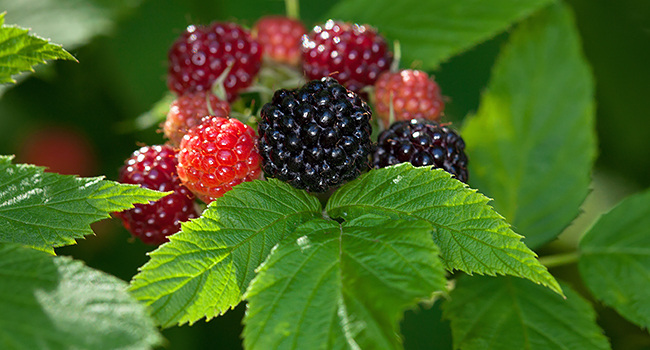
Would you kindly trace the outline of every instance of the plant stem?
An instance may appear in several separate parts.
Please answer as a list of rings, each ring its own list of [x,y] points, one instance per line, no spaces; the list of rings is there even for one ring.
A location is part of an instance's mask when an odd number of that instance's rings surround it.
[[[577,250],[572,252],[552,255],[539,258],[539,262],[543,265],[549,268],[571,264],[576,263],[581,255]]]
[[[295,19],[299,19],[299,0],[285,0],[285,5],[286,13],[287,17]]]

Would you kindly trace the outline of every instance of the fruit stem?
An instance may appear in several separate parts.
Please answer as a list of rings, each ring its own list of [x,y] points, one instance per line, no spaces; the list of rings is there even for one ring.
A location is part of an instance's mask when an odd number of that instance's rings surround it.
[[[395,121],[394,102],[393,103],[394,97],[394,92],[390,90],[389,112],[389,120],[388,124],[389,126],[393,124]]]
[[[211,89],[211,93],[215,95],[218,98],[223,101],[227,101],[227,93],[225,89],[224,83],[228,75],[233,67],[235,62],[233,60],[213,83]]]
[[[299,9],[299,0],[285,0],[285,4],[286,12],[287,17],[295,19],[299,19],[300,18]]]
[[[215,116],[214,111],[211,105],[210,97],[211,95],[211,91],[210,93],[206,93],[206,95],[205,100],[208,111],[208,112],[210,115],[211,116]]]
[[[577,251],[571,251],[573,252],[557,254],[546,256],[539,258],[540,263],[548,268],[551,268],[571,264],[576,263],[580,257],[580,253]]]
[[[393,58],[393,62],[391,63],[390,70],[393,73],[398,71],[399,69],[400,62],[401,58],[401,46],[399,41],[395,40],[393,44],[393,49],[394,53]]]

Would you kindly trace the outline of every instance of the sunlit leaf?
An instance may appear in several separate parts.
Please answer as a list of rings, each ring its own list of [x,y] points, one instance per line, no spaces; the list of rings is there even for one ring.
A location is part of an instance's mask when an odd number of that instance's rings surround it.
[[[321,216],[321,205],[316,198],[274,179],[267,181],[257,181],[242,183],[212,203],[200,218],[183,224],[180,232],[170,237],[170,242],[161,246],[150,255],[151,259],[133,279],[131,290],[136,297],[146,303],[159,324],[166,328],[175,324],[193,323],[202,318],[210,319],[225,312],[239,303],[242,296],[255,274],[255,270],[266,258],[273,246],[303,223]]]
[[[509,43],[504,47],[492,73],[492,78],[487,90],[483,95],[477,115],[467,121],[462,131],[469,160],[470,184],[494,199],[494,207],[523,235],[528,246],[535,248],[553,239],[578,215],[580,206],[588,193],[591,172],[596,152],[596,141],[594,129],[594,85],[587,62],[580,49],[580,42],[571,13],[564,5],[554,5],[523,22],[511,36]]]

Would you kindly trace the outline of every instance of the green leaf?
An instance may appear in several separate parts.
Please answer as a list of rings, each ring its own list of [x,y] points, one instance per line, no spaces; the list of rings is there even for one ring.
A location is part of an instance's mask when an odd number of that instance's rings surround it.
[[[566,300],[546,289],[522,279],[510,277],[466,277],[460,278],[447,303],[443,307],[443,316],[451,320],[454,349],[473,350],[519,350],[523,349],[532,350],[562,349],[566,350],[603,349],[610,349],[608,341],[595,321],[596,315],[591,305],[568,286],[563,284],[562,288],[566,294]]]
[[[18,0],[0,0],[0,9],[7,12],[9,21],[31,29],[39,34],[53,39],[68,49],[72,49],[88,43],[94,36],[102,34],[109,34],[114,27],[116,21],[139,5],[143,0]]]
[[[0,320],[0,341],[3,349],[23,349],[27,350],[42,349],[91,349],[95,350],[130,349],[150,349],[162,343],[162,338],[155,328],[152,319],[146,314],[144,306],[140,304],[127,293],[128,284],[116,278],[85,266],[81,262],[65,257],[56,257],[14,244],[0,243]]]
[[[94,178],[79,178],[74,176],[44,173],[43,168],[25,164],[11,165],[12,157],[0,156],[0,242],[13,242],[52,252],[52,247],[58,247],[75,243],[75,238],[80,238],[93,233],[89,224],[109,217],[109,213],[133,208],[134,203],[146,203],[160,199],[166,194],[132,185],[127,185],[105,180],[100,177]]]
[[[366,215],[342,224],[326,219],[313,220],[299,227],[291,236],[280,243],[260,269],[258,276],[254,279],[245,297],[250,303],[245,317],[244,344],[247,349],[402,349],[398,324],[405,309],[415,306],[418,301],[432,296],[434,292],[445,290],[444,270],[438,256],[438,250],[431,238],[432,226],[423,220],[395,220],[374,215]]]
[[[117,131],[121,133],[128,133],[147,129],[155,125],[159,125],[164,122],[170,109],[170,107],[176,98],[175,94],[169,91],[151,107],[151,109],[143,113],[134,119],[130,119],[119,124],[116,127]]]
[[[237,305],[255,274],[255,270],[266,258],[272,247],[302,223],[321,216],[322,209],[318,200],[304,191],[297,190],[287,184],[274,179],[242,183],[212,203],[200,218],[183,224],[180,232],[170,237],[170,242],[161,246],[150,254],[151,259],[133,279],[131,290],[136,297],[146,303],[159,324],[164,327],[186,323],[191,324],[204,317],[210,319]]]
[[[521,240],[521,236],[512,231],[504,219],[488,205],[488,198],[454,179],[446,171],[438,169],[430,170],[426,167],[415,168],[407,162],[399,165],[371,171],[339,189],[329,200],[326,210],[331,217],[340,217],[347,220],[368,213],[373,213],[398,218],[414,218],[426,220],[434,227],[433,239],[440,248],[442,261],[448,270],[458,269],[466,272],[492,275],[507,274],[525,278],[548,287],[561,294],[561,289],[553,277],[537,260],[535,255]]]
[[[33,71],[33,66],[42,63],[46,63],[46,60],[55,59],[76,60],[73,56],[66,51],[59,45],[51,44],[48,40],[32,35],[28,34],[29,30],[14,26],[4,26],[4,21],[5,13],[0,13],[0,84],[7,83],[15,83],[12,75],[27,71]]]
[[[602,216],[586,234],[580,242],[581,255],[579,261],[579,270],[585,284],[597,298],[613,308],[625,318],[644,328],[650,328],[650,191],[646,191],[624,200],[608,213]]]
[[[424,69],[434,69],[443,61],[472,47],[494,36],[508,28],[512,24],[555,0],[496,0],[492,1],[472,0],[430,0],[426,1],[416,0],[342,0],[328,13],[327,18],[354,21],[358,23],[367,23],[376,27],[389,41],[400,40],[403,66],[410,66],[413,61],[423,62]]]
[[[578,215],[580,206],[587,195],[591,172],[596,152],[596,140],[594,128],[594,85],[587,62],[580,50],[581,45],[571,13],[564,5],[554,5],[522,23],[512,35],[509,42],[504,48],[494,68],[488,90],[483,94],[477,115],[466,122],[462,134],[467,146],[466,151],[469,157],[470,183],[494,200],[494,207],[523,235],[528,246],[535,248],[553,239]]]

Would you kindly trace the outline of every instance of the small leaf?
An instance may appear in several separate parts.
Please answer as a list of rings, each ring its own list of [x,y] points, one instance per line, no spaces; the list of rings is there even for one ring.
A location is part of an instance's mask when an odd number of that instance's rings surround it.
[[[116,128],[119,133],[126,133],[147,129],[155,125],[159,125],[164,122],[170,109],[170,106],[176,98],[175,94],[171,92],[167,92],[163,97],[152,106],[150,110],[143,113],[134,119],[130,119],[118,124]]]
[[[255,275],[255,270],[266,258],[272,247],[302,223],[321,216],[322,209],[318,200],[304,191],[297,190],[287,184],[274,179],[267,181],[256,181],[242,183],[212,203],[200,218],[183,224],[180,232],[170,237],[170,242],[161,246],[150,254],[151,259],[133,279],[131,290],[136,297],[146,303],[159,324],[165,328],[176,324],[193,323],[205,316],[208,320],[225,312],[239,303],[244,292]]]
[[[5,349],[91,349],[95,350],[124,349],[149,349],[161,344],[162,339],[144,308],[127,293],[127,284],[121,280],[85,266],[80,262],[64,257],[54,257],[48,254],[14,244],[0,243],[0,318],[0,338]]]
[[[132,185],[120,184],[100,178],[81,178],[44,172],[43,168],[25,164],[11,165],[11,157],[0,155],[0,242],[13,242],[52,252],[52,247],[74,244],[76,239],[93,233],[89,224],[109,217],[109,213],[130,209],[136,203],[146,203],[160,199],[166,194]]]
[[[426,220],[434,227],[433,239],[440,248],[442,260],[448,270],[458,269],[466,272],[492,275],[507,274],[525,278],[548,287],[561,294],[561,289],[553,277],[537,260],[535,255],[521,240],[521,236],[512,231],[504,219],[487,204],[489,199],[456,180],[443,170],[437,169],[431,170],[427,167],[415,168],[408,162],[395,166],[373,170],[340,188],[329,200],[326,210],[331,217],[340,217],[346,220],[360,216],[366,213],[373,213],[398,218],[414,218]]]
[[[465,123],[462,134],[467,145],[470,173],[470,183],[494,200],[494,208],[509,220],[518,232],[525,236],[525,243],[532,248],[538,247],[554,238],[578,215],[580,206],[588,192],[591,171],[596,153],[596,141],[594,127],[594,84],[587,62],[580,50],[581,45],[572,15],[564,5],[554,5],[523,22],[511,36],[510,41],[504,48],[494,68],[488,90],[483,94],[478,114]]]
[[[591,305],[566,285],[562,285],[566,300],[546,289],[522,279],[510,277],[465,277],[460,278],[447,303],[443,305],[444,311],[443,316],[451,320],[454,349],[473,350],[518,350],[522,349],[535,350],[560,349],[568,350],[601,349],[610,349],[607,339],[595,321],[596,314]]]
[[[650,328],[650,190],[646,192],[632,196],[624,200],[607,214],[603,215],[585,235],[580,242],[581,255],[578,266],[582,277],[586,285],[597,299],[612,307],[625,318],[645,329]]]
[[[495,0],[491,1],[473,0],[457,0],[453,1],[443,0],[404,0],[400,1],[386,0],[342,0],[328,13],[327,18],[354,21],[361,24],[366,23],[376,27],[389,41],[400,40],[403,66],[409,67],[413,61],[422,62],[425,70],[437,68],[440,63],[500,33],[513,24],[553,1],[554,0]]]
[[[260,269],[258,276],[254,279],[245,297],[249,302],[249,308],[245,317],[244,345],[248,349],[402,349],[398,324],[405,309],[414,306],[419,301],[445,289],[444,270],[438,256],[438,250],[431,239],[431,225],[421,220],[395,220],[374,215],[366,215],[342,224],[329,220],[320,219],[311,221],[299,227],[291,236],[280,243]]]
[[[73,56],[66,51],[60,46],[51,43],[47,40],[36,36],[28,34],[29,30],[14,26],[4,26],[4,19],[5,13],[0,13],[0,84],[5,83],[15,83],[12,75],[27,71],[33,71],[33,66],[39,64],[46,63],[46,60],[57,59],[76,60]]]

